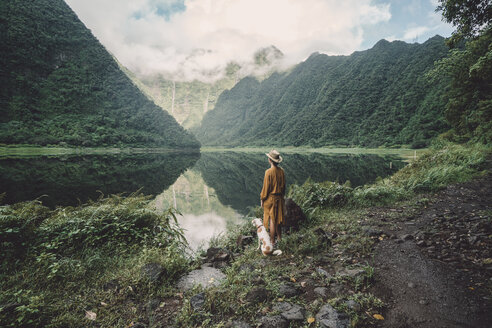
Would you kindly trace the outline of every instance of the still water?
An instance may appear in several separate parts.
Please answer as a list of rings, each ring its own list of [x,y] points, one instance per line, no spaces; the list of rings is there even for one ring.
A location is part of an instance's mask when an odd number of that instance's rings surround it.
[[[211,237],[221,233],[230,225],[234,225],[240,222],[243,216],[248,214],[251,208],[258,205],[264,172],[269,167],[266,157],[263,153],[240,152],[221,152],[141,154],[70,155],[56,156],[38,156],[19,158],[0,158],[0,194],[6,192],[1,203],[8,204],[26,200],[38,199],[50,207],[83,203],[89,199],[96,199],[102,195],[140,191],[145,194],[152,195],[155,206],[161,211],[173,206],[182,214],[178,219],[192,248],[204,246]],[[372,182],[378,177],[384,177],[396,171],[404,165],[402,159],[394,155],[383,156],[364,154],[322,154],[318,153],[298,154],[283,154],[284,161],[281,165],[286,172],[287,190],[291,184],[303,184],[309,177],[314,181],[338,181],[342,183],[349,180],[352,187]]]

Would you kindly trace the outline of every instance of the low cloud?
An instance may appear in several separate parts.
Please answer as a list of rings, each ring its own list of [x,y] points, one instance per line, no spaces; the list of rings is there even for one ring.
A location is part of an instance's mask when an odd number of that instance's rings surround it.
[[[229,62],[235,62],[245,67],[251,67],[254,54],[258,49],[274,45],[284,53],[282,65],[290,65],[303,60],[316,51],[329,54],[349,54],[358,49],[363,41],[363,27],[387,21],[391,18],[389,4],[376,4],[369,0],[213,0],[66,0],[71,7],[85,24],[119,61],[137,74],[147,75],[156,73],[173,76],[181,80],[208,80],[219,77]]]
[[[418,27],[413,27],[406,30],[404,34],[402,39],[406,41],[413,41],[413,40],[417,41],[419,37],[420,35],[420,37],[431,30],[431,28],[426,26],[420,26]]]

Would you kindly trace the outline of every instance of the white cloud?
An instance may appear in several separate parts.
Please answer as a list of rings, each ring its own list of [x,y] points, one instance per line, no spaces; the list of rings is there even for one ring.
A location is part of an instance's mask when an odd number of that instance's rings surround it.
[[[257,49],[274,45],[284,53],[286,64],[298,63],[315,51],[331,54],[348,54],[358,49],[363,41],[363,27],[390,20],[389,4],[375,4],[369,0],[185,0],[186,11],[176,12],[167,19],[157,14],[156,5],[175,2],[170,0],[66,0],[79,17],[104,45],[128,68],[141,74],[163,73],[180,75],[182,79],[207,78],[202,75],[203,70],[221,72],[230,60],[245,64],[251,62],[253,54]]]
[[[412,41],[419,38],[420,35],[420,37],[431,30],[432,29],[426,26],[419,26],[417,27],[413,27],[406,30],[404,34],[402,39],[408,41]]]

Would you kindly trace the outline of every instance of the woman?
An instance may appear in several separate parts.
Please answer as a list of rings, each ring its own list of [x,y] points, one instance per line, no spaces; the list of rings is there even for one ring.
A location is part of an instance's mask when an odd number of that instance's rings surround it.
[[[285,179],[284,170],[277,165],[283,160],[278,151],[272,150],[266,154],[271,167],[265,172],[263,186],[260,197],[261,199],[261,205],[264,209],[263,223],[264,227],[269,229],[270,237],[272,244],[276,244],[275,236],[277,236],[277,240],[281,240],[281,232],[279,225],[283,223],[284,213],[283,214],[285,187]]]

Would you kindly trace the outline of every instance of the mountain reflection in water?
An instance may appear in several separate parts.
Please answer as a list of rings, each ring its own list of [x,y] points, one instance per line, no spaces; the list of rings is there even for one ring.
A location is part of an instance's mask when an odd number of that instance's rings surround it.
[[[205,247],[211,237],[222,232],[229,226],[233,226],[241,222],[241,217],[248,214],[251,208],[259,205],[259,196],[265,171],[269,166],[266,156],[262,153],[238,152],[222,152],[143,154],[127,154],[44,156],[24,158],[0,158],[0,194],[6,192],[3,203],[12,203],[39,198],[46,205],[53,208],[60,205],[76,205],[104,195],[120,193],[128,194],[139,190],[144,194],[156,196],[154,203],[158,210],[166,210],[170,207],[176,207],[181,214],[178,218],[193,249],[201,245]],[[378,177],[384,177],[395,172],[405,164],[398,156],[358,155],[334,155],[315,153],[307,154],[283,154],[284,161],[281,165],[286,172],[287,190],[291,184],[302,184],[309,178],[317,182],[330,180],[342,183],[348,180],[355,186],[373,182]]]

